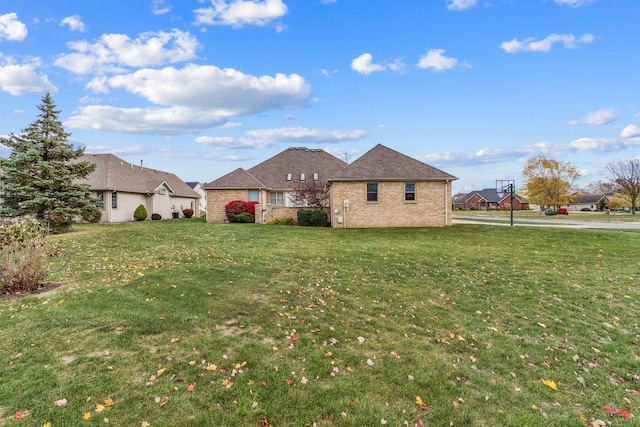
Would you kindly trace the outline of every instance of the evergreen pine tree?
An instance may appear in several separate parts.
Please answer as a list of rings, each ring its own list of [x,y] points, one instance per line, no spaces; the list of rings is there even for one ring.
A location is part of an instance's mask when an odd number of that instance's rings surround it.
[[[59,118],[59,112],[48,92],[37,107],[40,111],[35,121],[17,135],[11,133],[8,137],[0,138],[0,142],[12,150],[8,159],[0,158],[0,166],[2,177],[0,188],[0,216],[5,217],[33,216],[43,222],[53,232],[67,231],[75,219],[91,220],[101,206],[96,198],[91,196],[88,185],[76,183],[77,179],[86,178],[95,168],[95,164],[77,160],[84,154],[84,148],[75,148],[67,141],[70,135],[65,130]]]

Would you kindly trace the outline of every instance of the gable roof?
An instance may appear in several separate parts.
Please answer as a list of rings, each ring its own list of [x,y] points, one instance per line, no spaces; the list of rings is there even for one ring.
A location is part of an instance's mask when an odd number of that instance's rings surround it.
[[[469,201],[473,196],[478,195],[486,201],[490,203],[498,203],[510,197],[509,193],[504,193],[502,197],[497,192],[496,188],[487,188],[477,191],[473,191],[469,193],[461,200],[456,203],[463,204]],[[522,202],[527,203],[526,199],[514,192],[514,198],[519,200]]]
[[[398,152],[380,144],[373,148],[330,178],[329,181],[389,180],[398,180],[433,181],[457,180],[458,178],[415,159]]]
[[[89,184],[91,189],[95,191],[117,191],[148,194],[154,193],[160,187],[164,185],[175,196],[194,198],[200,198],[200,195],[174,174],[131,164],[111,154],[84,154],[79,160],[96,164],[96,169],[85,179],[79,181],[80,183]]]
[[[239,168],[203,186],[204,189],[260,189],[268,187],[256,179],[256,178],[243,168]]]
[[[600,200],[606,197],[606,196],[602,194],[598,194],[587,192],[582,192],[582,191],[573,194],[574,199],[568,205],[583,204],[599,204]]]
[[[326,182],[330,176],[345,167],[345,162],[321,149],[309,149],[305,147],[291,147],[247,170],[239,168],[203,186],[206,189],[254,189],[287,190],[293,187],[293,183],[300,180],[303,173],[306,180],[314,180],[316,176],[318,182]]]

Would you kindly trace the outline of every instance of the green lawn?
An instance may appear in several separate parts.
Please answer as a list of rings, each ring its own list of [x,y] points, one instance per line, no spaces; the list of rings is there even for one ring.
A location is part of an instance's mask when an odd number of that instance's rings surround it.
[[[611,212],[608,215],[603,212],[592,212],[572,211],[567,215],[543,215],[539,211],[529,210],[522,211],[514,210],[514,220],[523,219],[546,220],[584,221],[591,222],[640,222],[640,213],[633,215],[626,212]],[[482,211],[476,210],[472,211],[462,210],[454,210],[453,215],[459,217],[471,217],[475,219],[504,218],[510,218],[510,210],[504,210]]]
[[[0,426],[94,426],[108,424],[120,426],[416,426],[588,426],[598,418],[615,426],[638,425],[640,398],[640,232],[462,225],[447,228],[346,230],[240,224],[207,224],[200,220],[173,220],[115,225],[82,225],[71,234],[56,237],[72,259],[54,278],[63,285],[44,294],[0,301]]]

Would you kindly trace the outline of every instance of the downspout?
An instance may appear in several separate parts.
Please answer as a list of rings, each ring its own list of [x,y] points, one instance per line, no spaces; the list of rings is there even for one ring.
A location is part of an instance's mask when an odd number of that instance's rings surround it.
[[[449,180],[445,180],[444,195],[445,213],[444,211],[445,217],[445,226],[449,226],[448,219],[448,212],[449,204],[447,195],[448,189]]]

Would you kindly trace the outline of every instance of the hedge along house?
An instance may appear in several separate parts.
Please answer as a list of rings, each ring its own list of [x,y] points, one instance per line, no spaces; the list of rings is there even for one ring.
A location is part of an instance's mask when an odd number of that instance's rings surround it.
[[[452,222],[452,209],[451,186],[456,177],[382,145],[379,144],[329,179],[330,206],[332,215],[332,227],[356,228],[383,227],[437,227],[450,226]]]
[[[263,223],[274,217],[295,216],[300,208],[290,197],[296,185],[309,180],[325,184],[326,207],[332,227],[401,227],[446,226],[451,225],[451,182],[458,178],[381,145],[377,146],[349,165],[320,149],[290,148],[254,167],[247,170],[240,168],[204,186],[207,192],[207,222],[222,222],[226,220],[225,205],[233,200],[257,201],[256,212],[256,222]]]
[[[346,166],[345,162],[320,149],[310,149],[303,147],[292,147],[247,170],[239,168],[203,186],[207,194],[207,222],[214,222],[218,223],[226,221],[225,205],[233,200],[252,201],[259,202],[256,206],[256,223],[264,223],[273,218],[290,216],[296,218],[298,210],[306,206],[293,200],[292,194],[298,188],[306,186],[321,188],[323,192],[328,178]],[[328,212],[328,203],[325,208]]]
[[[182,210],[188,208],[193,209],[195,217],[199,216],[199,203],[200,195],[174,174],[131,164],[126,162],[111,154],[85,154],[80,159],[96,165],[96,169],[85,179],[78,181],[90,185],[90,192],[103,201],[101,221],[110,223],[134,221],[133,213],[140,204],[144,205],[148,213],[148,218],[155,213],[160,214],[164,220],[182,215]]]

